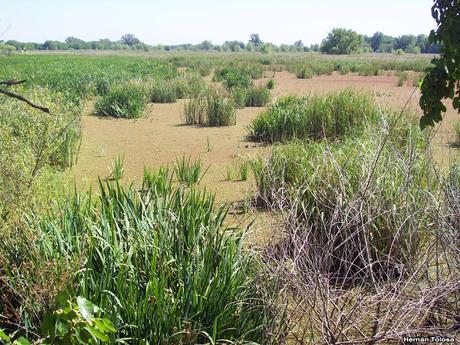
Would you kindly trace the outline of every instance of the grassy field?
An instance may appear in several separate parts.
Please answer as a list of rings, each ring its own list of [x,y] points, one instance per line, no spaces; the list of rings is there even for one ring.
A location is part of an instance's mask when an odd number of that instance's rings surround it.
[[[458,210],[460,175],[456,163],[458,135],[455,113],[450,107],[441,127],[423,133],[418,126],[418,82],[430,60],[428,56],[404,55],[325,56],[313,53],[293,54],[156,53],[120,54],[86,52],[75,54],[35,54],[0,59],[0,80],[28,80],[14,89],[35,103],[51,108],[49,115],[10,99],[0,98],[0,329],[17,337],[69,339],[77,333],[98,343],[153,344],[309,344],[396,343],[409,334],[455,334],[458,330],[460,265],[458,247]]]

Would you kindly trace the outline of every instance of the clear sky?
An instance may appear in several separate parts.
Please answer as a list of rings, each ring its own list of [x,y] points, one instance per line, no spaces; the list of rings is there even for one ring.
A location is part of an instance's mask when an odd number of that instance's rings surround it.
[[[70,35],[86,40],[96,40],[102,38],[117,40],[125,33],[132,33],[147,44],[159,44],[198,43],[206,39],[216,43],[234,39],[246,42],[251,33],[259,33],[262,40],[276,43],[291,43],[300,39],[306,44],[319,43],[333,27],[343,27],[356,30],[360,33],[370,35],[377,31],[394,36],[423,33],[427,34],[436,25],[431,15],[432,0],[258,0],[188,0],[0,0],[0,39],[6,40],[11,39],[32,42],[43,42],[47,40],[63,40]]]

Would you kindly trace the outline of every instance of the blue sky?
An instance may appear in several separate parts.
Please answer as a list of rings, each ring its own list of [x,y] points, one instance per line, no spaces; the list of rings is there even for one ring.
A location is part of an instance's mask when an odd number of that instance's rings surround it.
[[[429,33],[435,25],[430,13],[432,1],[428,0],[294,0],[197,0],[193,1],[177,0],[0,0],[0,39],[6,40],[11,39],[22,41],[42,42],[48,39],[64,40],[67,36],[74,36],[86,40],[95,40],[101,38],[119,39],[124,33],[132,33],[148,44],[158,44],[197,43],[207,39],[217,43],[235,39],[247,42],[250,33],[259,33],[263,41],[269,41],[275,43],[291,43],[300,39],[306,44],[319,43],[333,27],[344,27],[369,35],[378,30],[390,35]]]

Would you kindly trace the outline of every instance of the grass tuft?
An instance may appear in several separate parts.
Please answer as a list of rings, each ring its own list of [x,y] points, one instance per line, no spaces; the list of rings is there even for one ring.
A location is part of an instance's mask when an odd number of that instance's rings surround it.
[[[102,96],[96,101],[95,108],[96,113],[100,115],[121,118],[137,118],[141,117],[145,108],[146,102],[144,91],[140,86],[132,84],[125,84],[113,87],[109,92]]]

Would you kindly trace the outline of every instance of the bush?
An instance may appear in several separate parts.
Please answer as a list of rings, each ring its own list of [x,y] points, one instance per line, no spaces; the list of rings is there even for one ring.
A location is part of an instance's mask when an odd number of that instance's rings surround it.
[[[236,124],[236,109],[234,101],[226,97],[220,93],[214,90],[206,90],[198,97],[185,102],[184,107],[184,123],[189,125],[196,124],[207,126],[228,126]]]
[[[177,98],[177,85],[171,82],[163,81],[157,81],[152,85],[148,91],[149,95],[150,101],[154,103],[172,103],[176,102]]]
[[[252,86],[252,82],[250,73],[236,68],[232,68],[224,68],[216,71],[214,76],[214,80],[223,82],[224,86],[229,90],[236,88],[248,88]]]
[[[270,93],[268,89],[264,87],[254,87],[248,89],[246,95],[245,105],[249,107],[259,107],[264,106],[268,103],[270,102],[271,98]]]
[[[140,344],[146,341],[152,344],[180,343],[191,344],[220,341],[270,343],[272,327],[276,327],[277,319],[270,303],[276,299],[276,294],[270,284],[270,280],[257,269],[261,266],[254,256],[243,251],[242,243],[243,235],[242,230],[224,227],[227,207],[215,208],[214,196],[191,188],[173,187],[164,169],[160,174],[145,174],[141,190],[123,187],[115,182],[101,183],[98,200],[77,196],[40,222],[41,237],[39,245],[45,258],[58,258],[63,262],[72,262],[81,258],[79,267],[74,268],[75,289],[78,294],[89,299],[102,308],[118,329],[117,338],[131,338],[133,343]]]
[[[126,84],[113,87],[107,94],[102,96],[96,101],[95,108],[97,114],[105,116],[110,116],[120,118],[139,118],[143,113],[146,103],[145,91],[139,86],[131,84]]]
[[[267,89],[274,89],[275,84],[275,80],[273,79],[271,79],[267,81],[266,85]]]
[[[309,245],[302,257],[317,255],[319,261],[323,250],[322,273],[341,283],[346,279],[348,284],[365,281],[375,274],[376,279],[386,279],[398,276],[397,265],[409,262],[423,248],[426,237],[421,231],[430,221],[430,204],[426,194],[434,185],[427,168],[428,160],[424,159],[424,136],[416,125],[408,125],[407,130],[396,131],[383,149],[379,146],[384,132],[373,129],[357,137],[349,138],[331,144],[324,141],[312,143],[295,142],[285,145],[275,146],[271,157],[258,173],[257,180],[261,198],[292,211],[296,219],[291,218],[292,226],[288,231],[297,232],[287,235],[288,239],[303,236],[308,239]],[[362,251],[365,245],[370,246],[365,260]],[[297,244],[291,243],[287,239],[286,248],[295,248]],[[367,260],[373,261],[373,266],[369,268]],[[418,160],[412,161],[416,155]]]
[[[369,95],[355,92],[350,90],[346,90],[322,96],[315,96],[300,98],[290,96],[280,99],[266,111],[259,115],[251,124],[249,130],[251,139],[269,143],[297,138],[301,139],[337,138],[356,131],[377,119],[377,110]]]
[[[235,104],[238,109],[243,109],[246,105],[247,101],[248,89],[244,88],[235,88],[231,90],[231,97]]]

